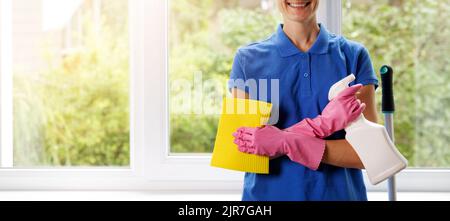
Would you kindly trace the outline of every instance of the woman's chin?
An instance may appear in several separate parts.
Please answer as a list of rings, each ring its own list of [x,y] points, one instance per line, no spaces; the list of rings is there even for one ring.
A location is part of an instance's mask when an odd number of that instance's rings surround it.
[[[309,20],[309,16],[300,14],[301,15],[297,14],[288,14],[287,16],[288,20],[295,22],[302,23],[303,23]]]

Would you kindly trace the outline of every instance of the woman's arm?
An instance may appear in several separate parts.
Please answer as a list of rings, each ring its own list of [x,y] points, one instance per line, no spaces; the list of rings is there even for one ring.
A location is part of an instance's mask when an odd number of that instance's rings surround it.
[[[354,168],[363,169],[364,167],[361,161],[351,145],[344,139],[338,140],[326,140],[326,147],[322,162],[328,164],[341,167],[350,168]],[[366,107],[363,113],[366,119],[373,122],[377,123],[377,114],[375,100],[375,90],[373,85],[367,85],[362,88],[357,95],[357,98],[361,100],[361,102],[366,104]]]
[[[363,169],[364,167],[361,161],[351,145],[344,139],[337,140],[326,140],[326,146],[322,162],[328,164],[341,167],[350,168],[356,168]],[[356,97],[361,100],[361,102],[366,104],[366,107],[363,113],[367,120],[377,123],[377,116],[375,100],[375,90],[373,85],[368,85],[361,88]],[[241,98],[248,99],[249,95],[241,90],[236,89],[232,89],[232,96],[237,98]]]

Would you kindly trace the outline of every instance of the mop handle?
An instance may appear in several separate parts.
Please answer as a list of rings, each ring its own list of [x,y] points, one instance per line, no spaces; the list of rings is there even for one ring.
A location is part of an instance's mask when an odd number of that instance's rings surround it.
[[[381,79],[382,83],[382,112],[385,113],[393,113],[395,110],[394,98],[393,93],[393,70],[390,66],[384,65],[380,70]]]
[[[395,110],[395,106],[393,92],[393,69],[389,66],[385,65],[381,67],[380,72],[382,84],[382,111],[385,116],[385,126],[388,133],[392,141],[393,143],[394,141],[393,114]],[[396,193],[396,183],[395,176],[393,176],[388,179],[388,195],[389,201],[396,201],[397,198]]]

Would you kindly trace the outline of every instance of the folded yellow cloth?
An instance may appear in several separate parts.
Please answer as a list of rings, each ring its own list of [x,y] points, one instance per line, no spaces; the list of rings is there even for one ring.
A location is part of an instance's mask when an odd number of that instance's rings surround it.
[[[266,124],[269,119],[272,106],[270,103],[255,100],[231,98],[224,98],[222,106],[222,113],[219,122],[212,158],[211,162],[211,166],[234,170],[254,173],[269,174],[269,158],[264,156],[259,156],[240,152],[236,144],[234,144],[234,138],[232,134],[234,132],[240,127],[257,127]]]

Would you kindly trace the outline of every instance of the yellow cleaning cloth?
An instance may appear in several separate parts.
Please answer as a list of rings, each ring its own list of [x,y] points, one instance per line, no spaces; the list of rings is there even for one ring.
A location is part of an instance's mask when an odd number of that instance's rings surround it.
[[[259,101],[246,99],[224,98],[222,106],[222,114],[219,123],[211,162],[211,166],[234,170],[255,173],[269,174],[269,158],[264,156],[259,156],[240,152],[236,144],[234,144],[234,138],[232,134],[234,132],[240,127],[255,127],[263,125],[267,123],[269,119],[272,106],[270,103]]]

